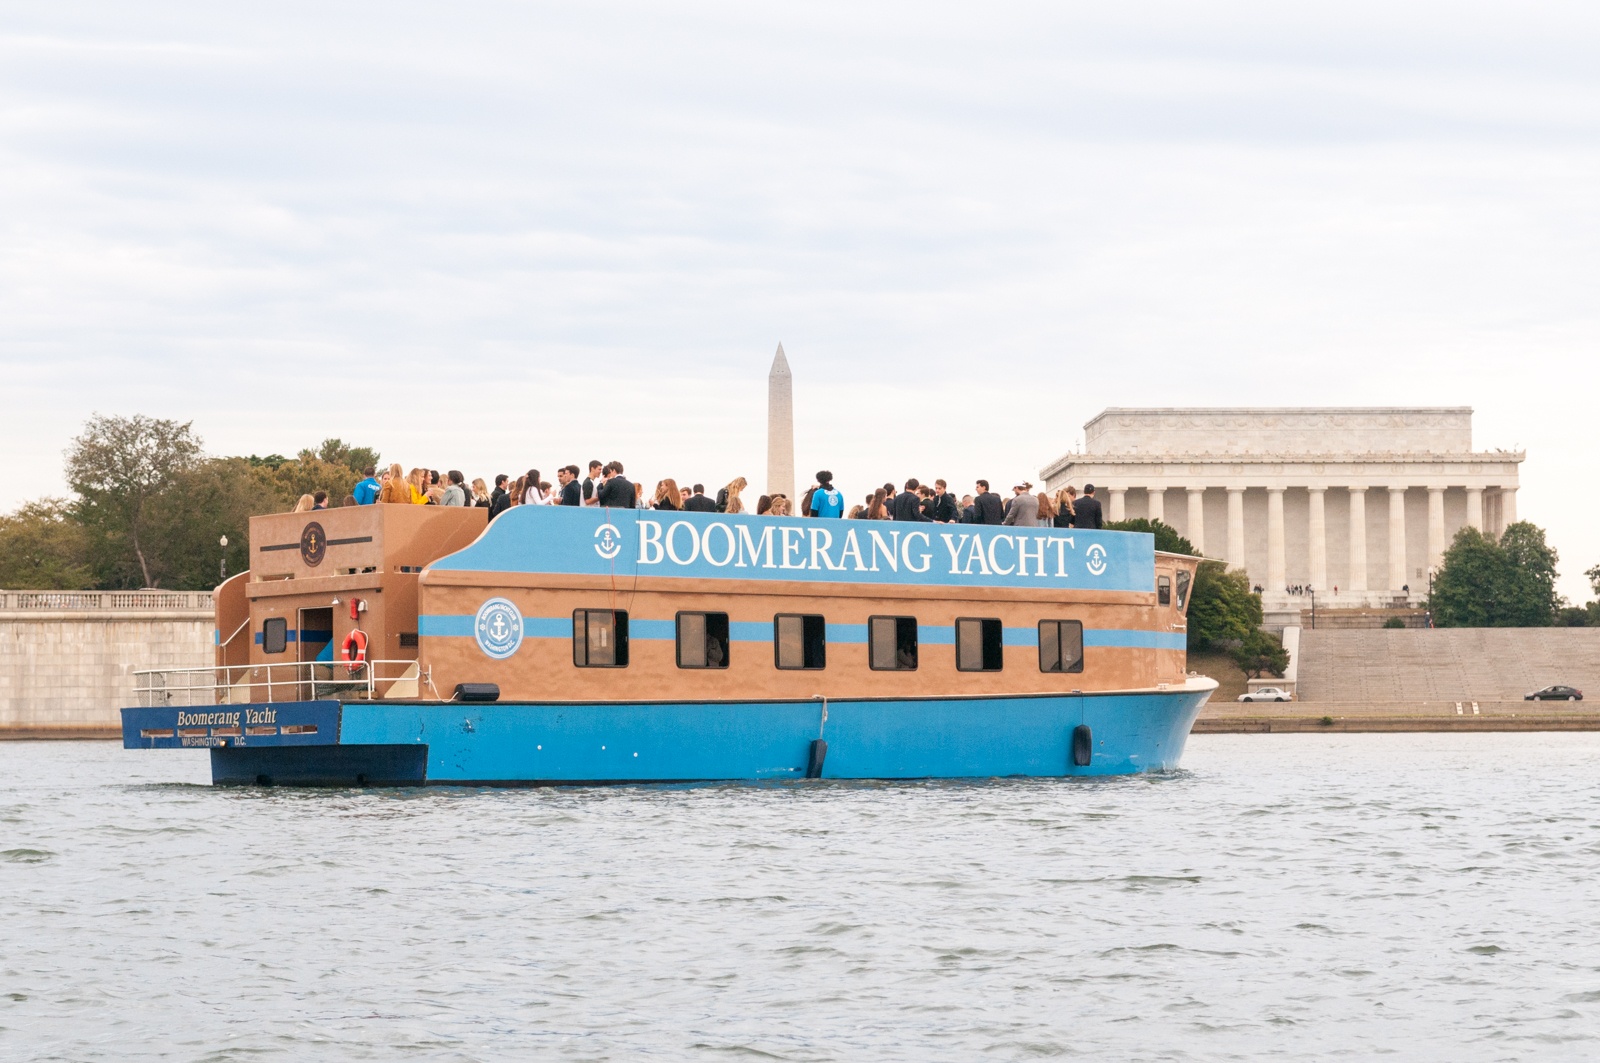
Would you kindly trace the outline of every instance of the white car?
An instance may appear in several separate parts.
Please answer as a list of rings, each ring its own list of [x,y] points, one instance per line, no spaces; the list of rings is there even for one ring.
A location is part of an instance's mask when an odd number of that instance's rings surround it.
[[[1277,702],[1285,702],[1291,700],[1292,695],[1283,689],[1274,687],[1263,687],[1240,695],[1237,700],[1241,702],[1258,702],[1262,701]]]

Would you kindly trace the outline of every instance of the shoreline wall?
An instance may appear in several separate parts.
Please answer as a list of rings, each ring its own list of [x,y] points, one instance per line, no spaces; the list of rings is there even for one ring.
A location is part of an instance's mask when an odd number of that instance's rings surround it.
[[[209,592],[76,592],[0,591],[0,737],[100,737],[121,732],[118,710],[134,704],[134,671],[154,667],[210,667],[214,658],[214,615]]]

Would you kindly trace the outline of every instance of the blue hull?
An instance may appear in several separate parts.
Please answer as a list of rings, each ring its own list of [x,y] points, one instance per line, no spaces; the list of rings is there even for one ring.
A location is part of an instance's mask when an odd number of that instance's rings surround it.
[[[218,706],[123,709],[126,748],[208,747],[212,752],[214,782],[302,785],[541,785],[793,779],[890,779],[1100,776],[1176,769],[1194,721],[1212,687],[1155,692],[955,698],[719,702],[511,703],[295,702],[270,705],[271,727],[238,728]],[[241,706],[250,718],[260,720],[265,706]],[[199,719],[218,726],[180,728]]]

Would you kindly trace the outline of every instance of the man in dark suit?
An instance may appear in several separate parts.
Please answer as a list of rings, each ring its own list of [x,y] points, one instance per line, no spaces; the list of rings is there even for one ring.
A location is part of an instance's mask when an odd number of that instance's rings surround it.
[[[603,469],[601,461],[591,460],[588,465],[589,475],[582,482],[582,499],[584,505],[598,505],[597,492],[602,483]]]
[[[715,502],[704,494],[704,486],[698,483],[693,485],[693,493],[684,504],[684,510],[698,512],[717,512],[718,508]]]
[[[1100,502],[1094,496],[1095,488],[1093,484],[1086,484],[1083,495],[1075,504],[1074,528],[1099,529],[1103,527],[1103,516]]]
[[[491,520],[510,507],[510,498],[505,486],[509,478],[506,474],[500,474],[495,477],[495,485],[490,497],[490,504],[488,518]]]
[[[580,469],[575,465],[568,465],[558,470],[557,477],[560,484],[560,505],[577,507],[582,505],[582,491],[578,478]]]
[[[976,481],[977,494],[974,499],[974,518],[973,523],[991,525],[1001,525],[1004,521],[1004,507],[999,496],[991,492],[989,482],[981,479]]]
[[[597,504],[602,507],[631,509],[637,507],[637,494],[633,484],[623,476],[623,467],[620,462],[614,461],[603,467],[605,478],[596,491]]]
[[[934,498],[933,505],[929,514],[933,521],[944,523],[956,523],[960,518],[960,511],[953,496],[948,492],[946,481],[937,478],[934,485]]]
[[[898,522],[931,522],[929,518],[923,514],[921,506],[922,500],[916,491],[920,484],[916,478],[910,478],[905,485],[905,489],[894,497],[891,512],[893,519]]]

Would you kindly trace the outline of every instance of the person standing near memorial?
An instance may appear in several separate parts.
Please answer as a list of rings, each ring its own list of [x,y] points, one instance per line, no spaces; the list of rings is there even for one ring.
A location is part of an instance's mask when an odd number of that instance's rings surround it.
[[[1095,488],[1094,484],[1086,484],[1083,495],[1075,504],[1074,528],[1099,529],[1103,527],[1103,516],[1100,502],[1094,496]]]

